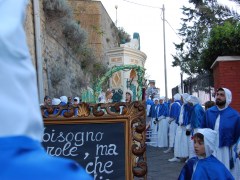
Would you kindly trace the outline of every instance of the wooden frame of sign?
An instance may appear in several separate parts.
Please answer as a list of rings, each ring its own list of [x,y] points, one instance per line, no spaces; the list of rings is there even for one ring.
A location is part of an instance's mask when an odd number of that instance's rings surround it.
[[[145,102],[139,102],[138,101],[131,103],[119,103],[93,104],[81,103],[77,105],[55,106],[42,106],[41,109],[44,120],[45,128],[43,138],[43,145],[49,154],[56,156],[60,156],[69,158],[78,161],[86,170],[90,174],[96,179],[123,179],[130,180],[139,177],[146,179],[147,173],[145,134],[146,123],[145,119]]]

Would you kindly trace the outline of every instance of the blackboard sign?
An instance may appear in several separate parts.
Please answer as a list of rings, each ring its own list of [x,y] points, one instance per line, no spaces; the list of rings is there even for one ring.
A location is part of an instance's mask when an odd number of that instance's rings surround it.
[[[100,123],[81,123],[81,121],[69,124],[68,122],[61,124],[51,124],[45,124],[45,128],[43,138],[43,145],[46,149],[47,153],[53,156],[59,156],[69,158],[74,160],[80,163],[86,170],[90,174],[96,179],[103,179],[122,180],[126,179],[126,144],[126,138],[125,134],[126,128],[125,121],[128,119],[123,119],[116,122],[107,121]]]
[[[72,159],[78,162],[85,168],[87,172],[93,176],[95,180],[131,180],[136,177],[140,177],[146,179],[147,173],[145,134],[146,125],[145,116],[145,102],[140,102],[136,101],[131,103],[117,103],[93,104],[81,103],[77,105],[57,106],[59,112],[54,115],[54,109],[56,106],[42,106],[41,109],[44,120],[44,126],[43,145],[48,154]],[[123,110],[120,115],[119,110],[121,106],[124,106]],[[43,113],[46,111],[48,112],[48,117]],[[67,111],[61,116],[63,110]],[[77,109],[77,117],[75,114]]]

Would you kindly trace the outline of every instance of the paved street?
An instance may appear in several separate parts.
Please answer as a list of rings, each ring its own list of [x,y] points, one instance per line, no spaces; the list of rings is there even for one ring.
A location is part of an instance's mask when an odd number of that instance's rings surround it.
[[[148,173],[147,180],[176,180],[181,170],[184,165],[184,162],[168,162],[168,158],[169,159],[173,157],[173,152],[165,154],[165,153],[162,152],[168,148],[160,148],[149,146],[147,146],[147,155]]]
[[[168,162],[168,158],[169,159],[173,157],[173,151],[169,153],[164,153],[162,152],[168,148],[163,148],[153,147],[148,145],[147,148],[147,157],[148,171],[147,180],[176,180],[178,177],[181,170],[184,165],[185,162]],[[147,118],[147,123],[149,122],[150,118]]]

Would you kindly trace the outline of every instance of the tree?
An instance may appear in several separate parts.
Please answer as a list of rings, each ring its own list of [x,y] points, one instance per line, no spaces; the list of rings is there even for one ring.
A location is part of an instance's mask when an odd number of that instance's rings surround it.
[[[217,25],[222,25],[226,21],[234,23],[240,20],[240,16],[235,12],[230,11],[227,7],[218,4],[216,0],[188,0],[194,7],[194,8],[182,6],[184,18],[182,18],[182,26],[179,30],[179,34],[182,38],[182,42],[178,44],[175,44],[176,53],[177,54],[173,55],[174,60],[172,66],[179,66],[183,72],[190,75],[197,74],[201,74],[210,71],[209,66],[206,66],[206,64],[201,57],[202,51],[207,48],[207,42],[210,35],[211,29]]]
[[[122,27],[119,27],[118,30],[119,44],[124,44],[128,42],[130,42],[131,39],[129,34],[126,32],[125,31]]]
[[[240,23],[232,23],[227,21],[222,25],[218,25],[212,28],[211,33],[210,31],[210,36],[206,43],[206,47],[202,52],[201,58],[204,63],[204,68],[209,70],[214,61],[218,56],[223,56],[240,55]]]

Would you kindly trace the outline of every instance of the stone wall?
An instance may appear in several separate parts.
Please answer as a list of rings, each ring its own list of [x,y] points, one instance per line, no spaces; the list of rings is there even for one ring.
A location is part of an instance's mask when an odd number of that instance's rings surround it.
[[[68,0],[69,3],[73,9],[75,20],[80,23],[81,27],[83,27],[88,33],[88,41],[90,45],[95,51],[96,55],[100,61],[104,61],[106,64],[108,61],[105,54],[106,49],[107,50],[118,46],[118,43],[116,27],[115,25],[107,13],[104,7],[101,2],[97,1],[93,1],[73,0]]]
[[[51,20],[46,17],[43,10],[43,0],[39,0],[40,4],[41,26],[41,31],[43,71],[44,91],[45,95],[49,95],[52,97],[59,97],[63,95],[70,96],[80,96],[82,89],[89,85],[89,74],[83,73],[80,60],[76,58],[67,44],[64,36],[61,31],[62,25],[57,19]],[[69,4],[72,5],[76,19],[80,24],[88,33],[88,41],[93,49],[94,48],[97,59],[107,62],[105,55],[105,50],[117,45],[115,26],[112,26],[113,23],[106,11],[100,2],[69,1]],[[31,0],[27,9],[26,22],[25,26],[29,48],[35,68],[36,68],[35,41],[33,7],[33,1]]]
[[[30,53],[32,57],[32,61],[36,69],[35,52],[35,43],[34,24],[33,9],[33,5],[31,0],[27,7],[26,20],[25,24],[25,28],[27,39],[27,41]]]

